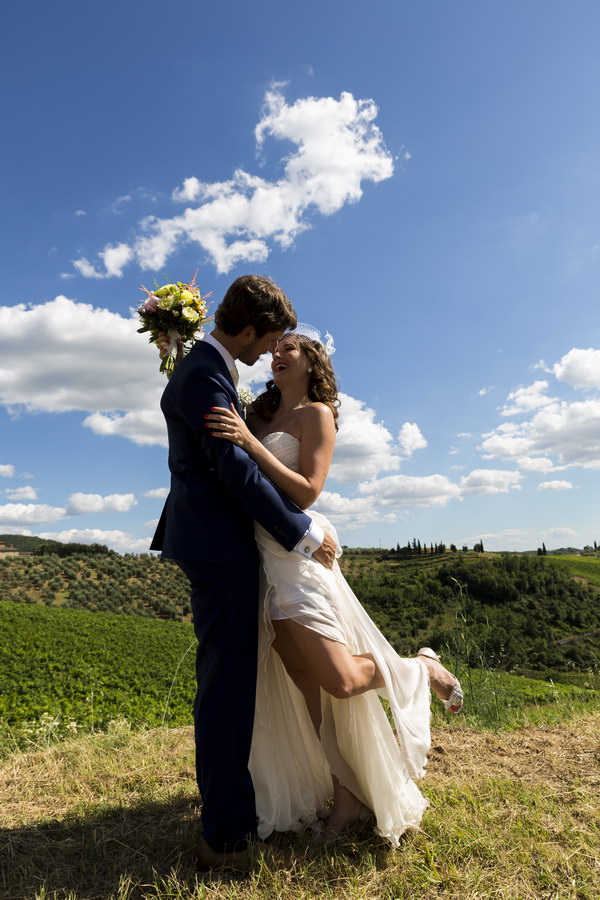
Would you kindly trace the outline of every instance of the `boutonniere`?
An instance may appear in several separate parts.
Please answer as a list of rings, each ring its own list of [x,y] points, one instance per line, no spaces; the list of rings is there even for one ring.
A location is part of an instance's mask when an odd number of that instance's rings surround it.
[[[252,405],[255,398],[251,390],[244,387],[240,387],[237,392],[243,418],[246,419],[248,410]]]

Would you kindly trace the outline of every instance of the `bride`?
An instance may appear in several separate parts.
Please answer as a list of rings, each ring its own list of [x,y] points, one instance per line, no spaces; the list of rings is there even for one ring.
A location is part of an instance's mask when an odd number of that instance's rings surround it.
[[[331,572],[310,558],[286,551],[256,522],[255,535],[261,553],[263,582],[256,711],[250,767],[255,789],[260,838],[276,831],[298,830],[316,820],[333,796],[323,839],[334,840],[356,822],[373,817],[376,832],[396,847],[405,829],[418,826],[427,802],[411,779],[423,777],[429,743],[430,687],[454,713],[462,708],[463,695],[457,679],[441,665],[435,652],[424,647],[414,659],[400,658],[366,613],[344,579],[336,562]],[[280,339],[272,355],[272,379],[254,402],[245,423],[234,409],[216,408],[206,417],[213,434],[242,446],[274,484],[304,510],[316,502],[326,480],[334,449],[338,412],[337,387],[329,356],[317,330],[303,324]],[[311,509],[311,518],[337,540],[334,527],[324,516]],[[387,701],[396,731],[390,725],[379,697]]]

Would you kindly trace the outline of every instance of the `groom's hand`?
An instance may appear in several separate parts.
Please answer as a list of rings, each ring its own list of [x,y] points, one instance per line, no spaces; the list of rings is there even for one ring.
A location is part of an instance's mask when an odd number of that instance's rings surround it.
[[[336,556],[337,543],[328,535],[326,533],[323,542],[312,554],[313,558],[327,568],[332,569]]]

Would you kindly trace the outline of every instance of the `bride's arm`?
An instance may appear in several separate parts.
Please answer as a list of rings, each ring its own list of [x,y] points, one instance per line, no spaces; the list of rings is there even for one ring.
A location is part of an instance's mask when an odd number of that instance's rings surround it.
[[[214,436],[229,439],[243,448],[272,482],[302,509],[308,508],[318,497],[326,480],[335,444],[335,429],[333,416],[326,404],[316,403],[305,408],[299,418],[300,432],[299,472],[294,472],[277,459],[249,430],[236,411],[216,407],[207,417],[207,427],[212,427]]]

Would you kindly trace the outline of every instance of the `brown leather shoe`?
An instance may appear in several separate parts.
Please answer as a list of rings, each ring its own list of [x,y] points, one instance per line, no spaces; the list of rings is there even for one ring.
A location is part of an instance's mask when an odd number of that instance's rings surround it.
[[[248,869],[251,862],[251,855],[248,849],[238,851],[219,853],[213,850],[202,836],[200,836],[196,858],[196,866],[198,870],[205,871],[210,869],[227,867],[241,869]]]
[[[213,850],[202,836],[200,836],[196,860],[196,866],[199,871],[205,871],[215,868],[229,868],[247,870],[261,855],[280,862],[285,862],[285,854],[278,850],[273,846],[257,841],[250,844],[246,849],[238,851],[219,853]]]

